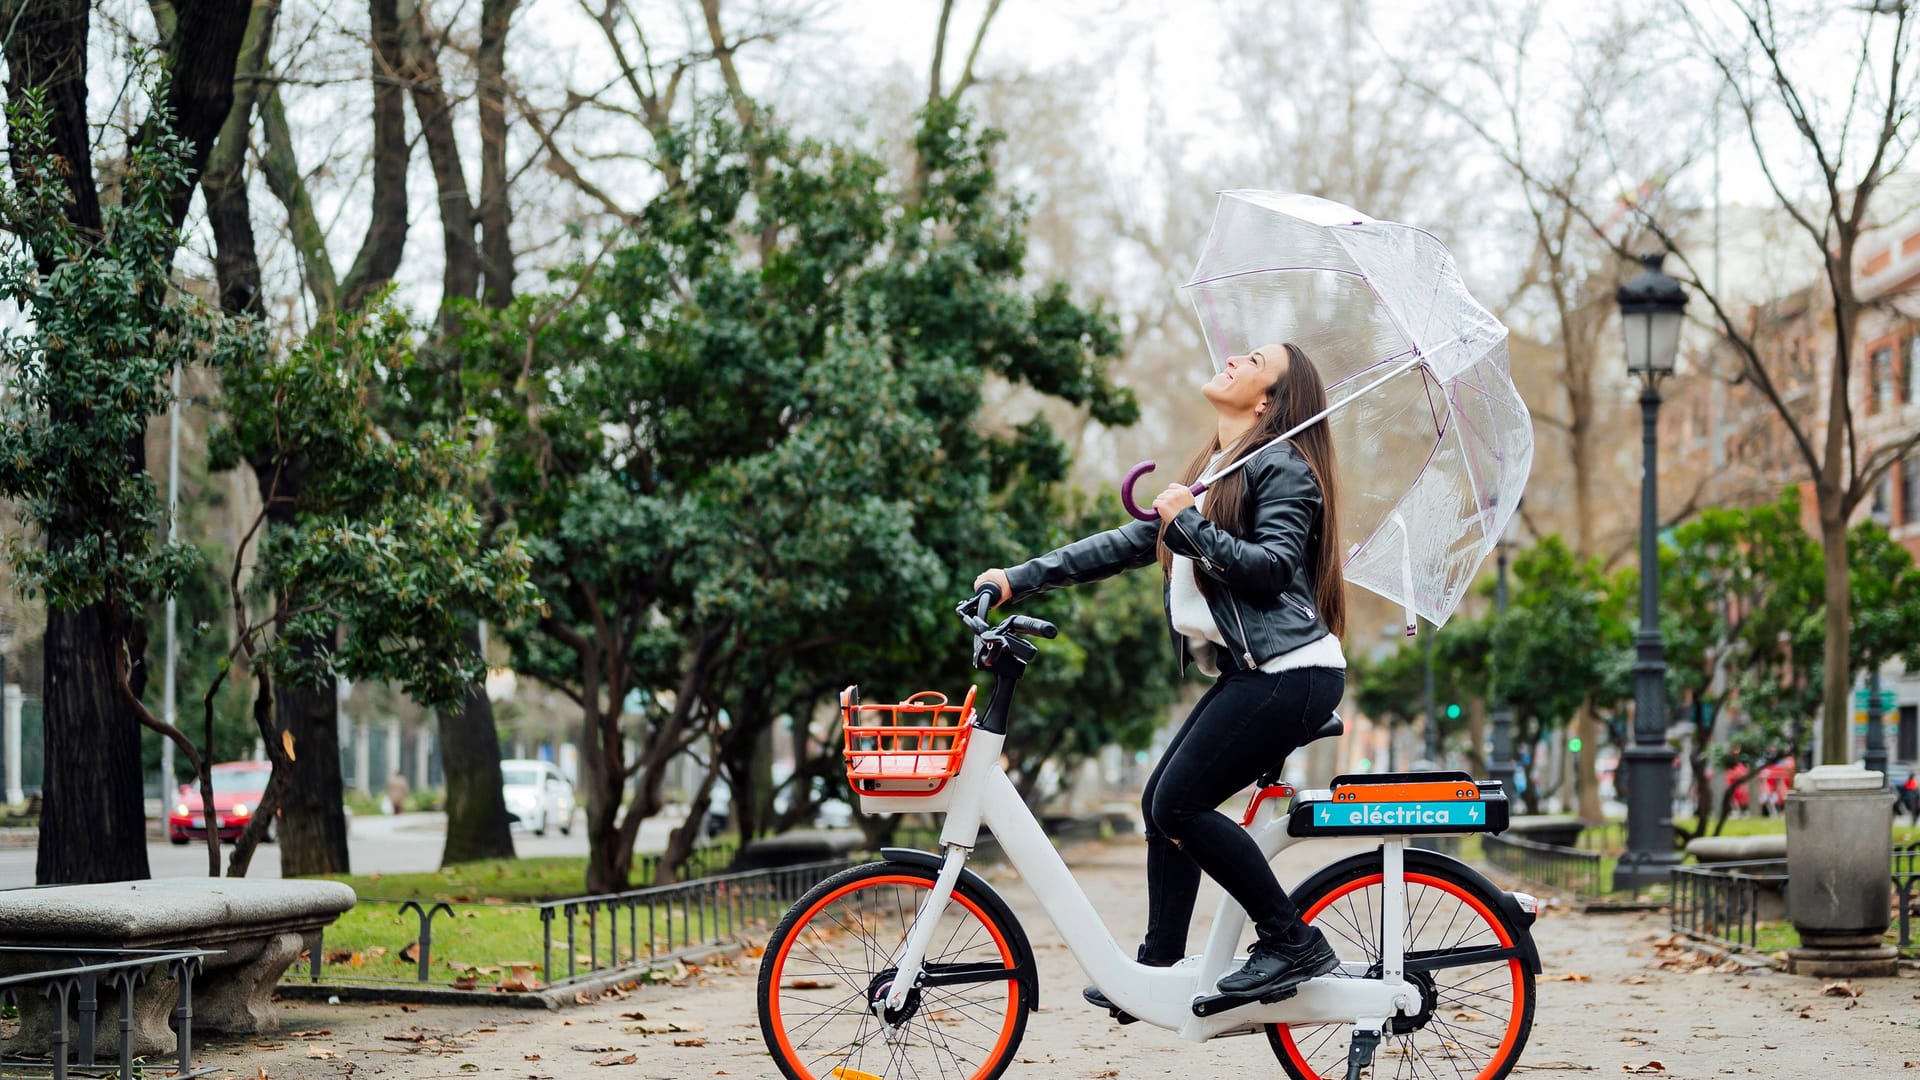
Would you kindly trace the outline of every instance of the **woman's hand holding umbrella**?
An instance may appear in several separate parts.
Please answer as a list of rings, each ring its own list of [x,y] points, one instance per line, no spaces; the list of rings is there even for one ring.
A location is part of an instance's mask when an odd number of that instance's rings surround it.
[[[1186,508],[1195,505],[1195,493],[1184,484],[1174,483],[1165,488],[1153,501],[1152,506],[1159,520],[1169,521]]]

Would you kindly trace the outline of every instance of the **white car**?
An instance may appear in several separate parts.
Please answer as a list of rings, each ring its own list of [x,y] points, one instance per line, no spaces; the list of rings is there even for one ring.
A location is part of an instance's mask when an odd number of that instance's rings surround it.
[[[544,836],[550,825],[558,827],[562,835],[570,835],[576,804],[573,786],[553,763],[539,760],[518,759],[502,761],[503,795],[507,810],[515,817],[517,824],[532,831],[536,836]]]

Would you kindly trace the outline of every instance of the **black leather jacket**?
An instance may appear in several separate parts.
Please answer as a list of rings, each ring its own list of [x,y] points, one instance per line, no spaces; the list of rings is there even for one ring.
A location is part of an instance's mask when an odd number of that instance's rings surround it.
[[[1215,650],[1221,671],[1257,668],[1261,662],[1315,641],[1329,632],[1316,610],[1313,570],[1320,538],[1321,492],[1305,459],[1291,443],[1259,450],[1243,469],[1249,489],[1241,535],[1235,536],[1190,507],[1178,514],[1166,529],[1166,542],[1172,553],[1194,559],[1197,570],[1224,584],[1209,601],[1209,609],[1228,647]],[[1071,543],[1006,570],[1014,601],[1051,589],[1097,580],[1156,562],[1160,523],[1135,521]],[[1186,637],[1173,629],[1170,609],[1167,625],[1183,671],[1190,660]]]

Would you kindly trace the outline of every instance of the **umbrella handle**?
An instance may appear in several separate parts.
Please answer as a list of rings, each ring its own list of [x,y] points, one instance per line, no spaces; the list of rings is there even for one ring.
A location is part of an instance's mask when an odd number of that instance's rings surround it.
[[[1138,505],[1133,496],[1133,488],[1139,478],[1155,470],[1157,463],[1151,459],[1135,464],[1126,474],[1121,484],[1120,495],[1124,507],[1131,516],[1140,521],[1156,521],[1159,517],[1158,511],[1150,507],[1143,509]],[[1190,490],[1196,496],[1204,493],[1207,489],[1206,483],[1192,485]]]

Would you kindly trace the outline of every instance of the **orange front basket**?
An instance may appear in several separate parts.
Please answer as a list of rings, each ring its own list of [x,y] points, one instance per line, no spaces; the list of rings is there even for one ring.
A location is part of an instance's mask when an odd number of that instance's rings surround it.
[[[923,797],[938,794],[961,767],[971,729],[975,688],[970,687],[962,705],[950,705],[944,693],[923,691],[898,704],[861,705],[856,687],[848,686],[841,695],[848,781],[857,794],[896,797]]]

